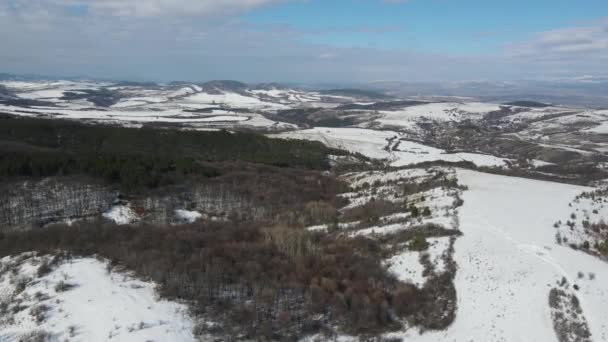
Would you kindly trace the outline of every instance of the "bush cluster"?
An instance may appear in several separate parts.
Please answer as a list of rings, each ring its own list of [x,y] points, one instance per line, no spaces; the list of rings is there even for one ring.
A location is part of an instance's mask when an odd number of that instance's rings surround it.
[[[190,301],[195,312],[224,318],[223,322],[231,322],[235,325],[227,328],[252,336],[261,336],[267,331],[272,332],[270,337],[281,340],[318,329],[326,324],[337,325],[349,332],[358,334],[375,333],[400,326],[400,319],[416,313],[430,297],[424,295],[414,286],[399,282],[383,268],[381,263],[382,247],[378,242],[362,237],[357,238],[335,237],[282,226],[267,228],[246,224],[240,225],[220,223],[198,224],[176,227],[117,227],[95,222],[71,226],[57,226],[42,230],[6,234],[0,242],[0,255],[10,255],[33,250],[45,253],[53,253],[60,250],[83,256],[101,255],[161,285],[161,295],[170,298],[180,298]],[[323,317],[320,321],[313,318],[319,314]]]

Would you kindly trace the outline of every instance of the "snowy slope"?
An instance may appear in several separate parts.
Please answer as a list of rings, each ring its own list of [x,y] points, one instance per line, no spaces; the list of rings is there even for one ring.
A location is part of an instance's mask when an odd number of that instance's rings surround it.
[[[384,148],[388,146],[389,139],[394,139],[398,137],[398,133],[390,131],[384,131],[356,128],[333,128],[317,127],[311,129],[287,132],[275,135],[269,135],[270,137],[290,139],[297,139],[318,141],[323,143],[329,147],[342,149],[353,152],[357,152],[371,158],[383,159],[387,159],[391,157],[391,153]]]
[[[81,341],[85,342],[108,341],[194,341],[192,330],[194,324],[188,313],[185,305],[157,299],[153,284],[137,280],[127,275],[107,271],[105,263],[93,258],[74,259],[70,261],[61,261],[57,267],[46,275],[38,278],[37,271],[41,261],[41,257],[26,257],[23,262],[20,257],[8,257],[1,260],[5,271],[0,278],[0,301],[18,304],[24,307],[18,312],[0,317],[0,342],[16,342],[34,331],[45,332],[50,341]],[[31,279],[20,294],[15,290],[14,279]],[[40,320],[33,314],[36,310],[42,311]],[[57,284],[62,283],[70,285],[62,290]],[[9,269],[16,269],[17,275],[13,274]],[[47,310],[39,310],[42,305]]]
[[[454,258],[459,268],[455,279],[458,295],[458,310],[456,320],[446,331],[421,334],[414,332],[398,334],[410,341],[556,341],[548,300],[549,291],[564,277],[571,283],[580,286],[578,295],[584,315],[589,323],[594,341],[608,341],[608,291],[605,286],[608,279],[608,264],[585,254],[556,244],[552,224],[556,213],[567,211],[569,200],[585,188],[569,185],[492,175],[468,171],[459,171],[460,182],[469,186],[469,190],[464,192],[464,205],[460,210],[460,226],[463,236],[456,241]],[[578,278],[577,272],[593,272],[596,279]]]
[[[291,107],[274,100],[266,101],[253,92],[238,93],[226,91],[217,91],[212,94],[204,92],[199,86],[191,85],[178,87],[172,86],[162,86],[147,88],[135,86],[113,86],[107,83],[95,83],[66,81],[12,82],[1,82],[23,99],[52,102],[53,106],[26,106],[6,104],[0,104],[0,111],[21,116],[33,116],[54,117],[120,124],[141,123],[158,123],[181,124],[197,127],[250,127],[272,129],[281,129],[294,128],[294,125],[268,119],[259,112],[270,112]],[[80,93],[84,90],[111,90],[118,98],[118,102],[107,108],[97,107],[86,99],[66,100],[62,98],[66,91]]]
[[[521,342],[536,341],[559,342],[554,326],[556,311],[550,305],[549,294],[554,289],[565,291],[568,307],[575,296],[581,311],[577,314],[580,321],[585,321],[591,334],[589,339],[573,339],[569,341],[608,341],[608,263],[588,254],[557,244],[553,224],[557,213],[568,213],[573,209],[568,205],[574,196],[589,188],[564,184],[488,174],[458,169],[459,182],[470,187],[463,194],[464,205],[458,209],[459,225],[462,235],[455,240],[454,260],[458,266],[455,280],[458,302],[456,318],[452,325],[443,331],[419,331],[415,328],[404,331],[385,334],[385,338],[397,338],[413,342]],[[421,254],[409,251],[395,256],[387,261],[389,268],[399,279],[424,284],[423,268],[418,261]],[[439,268],[442,267],[436,256],[445,242],[434,240],[428,252]],[[357,337],[339,336],[338,341],[359,341]],[[314,336],[302,341],[314,341]],[[569,310],[566,317],[574,313]]]
[[[461,121],[465,119],[478,119],[482,118],[484,114],[501,109],[499,105],[472,102],[466,103],[431,103],[418,105],[407,107],[401,110],[391,111],[380,111],[381,117],[375,121],[382,127],[399,127],[407,129],[414,129],[417,122],[424,121]]]
[[[438,160],[452,162],[470,161],[479,166],[505,166],[506,159],[489,155],[462,152],[456,153],[448,153],[443,150],[411,141],[399,140],[403,135],[399,132],[358,128],[333,128],[317,127],[310,129],[286,132],[268,136],[277,138],[310,140],[319,141],[330,147],[337,148],[359,153],[370,158],[388,160],[392,166],[399,167],[413,164]]]

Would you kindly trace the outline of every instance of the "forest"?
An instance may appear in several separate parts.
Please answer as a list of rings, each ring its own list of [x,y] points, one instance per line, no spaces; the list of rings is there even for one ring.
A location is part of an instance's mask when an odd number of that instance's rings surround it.
[[[415,236],[396,236],[391,244],[363,237],[352,238],[345,235],[308,232],[304,227],[316,224],[336,224],[342,203],[338,194],[349,190],[333,173],[320,172],[329,170],[328,155],[346,155],[344,151],[330,149],[318,142],[272,139],[255,133],[219,131],[193,131],[90,125],[70,121],[0,116],[0,178],[7,187],[15,180],[52,178],[62,182],[66,179],[83,177],[112,184],[127,192],[135,210],[145,211],[139,204],[145,196],[170,200],[188,196],[180,188],[218,184],[218,189],[210,187],[203,192],[208,196],[226,197],[230,191],[236,202],[230,204],[239,209],[239,201],[256,204],[250,207],[263,214],[225,212],[226,221],[202,220],[192,224],[168,225],[143,222],[120,227],[97,218],[79,220],[69,225],[55,222],[33,229],[0,232],[0,257],[31,251],[63,258],[78,256],[96,256],[109,259],[115,269],[133,271],[143,278],[158,283],[161,297],[186,301],[195,315],[222,323],[210,332],[206,326],[197,327],[196,334],[220,334],[229,340],[245,338],[273,340],[296,340],[310,333],[339,331],[372,337],[402,327],[405,319],[430,330],[445,327],[453,318],[445,308],[453,299],[443,303],[437,300],[438,294],[454,292],[450,276],[436,276],[422,289],[397,280],[381,263],[396,251],[384,245],[405,245]],[[418,248],[428,248],[423,237]],[[147,195],[134,195],[143,190]]]
[[[92,125],[64,120],[49,120],[34,118],[17,118],[7,115],[0,115],[0,180],[22,177],[42,177],[68,175],[87,175],[102,179],[130,190],[156,187],[177,182],[187,176],[207,178],[216,177],[222,174],[222,170],[213,164],[223,162],[244,162],[274,166],[319,170],[329,169],[327,155],[332,154],[341,155],[347,152],[326,148],[322,143],[294,140],[271,139],[259,134],[243,132],[213,131],[192,131],[157,129],[148,127],[128,128],[106,125]]]
[[[372,336],[402,327],[403,318],[430,329],[444,328],[453,318],[435,306],[440,293],[453,290],[449,276],[433,277],[423,289],[399,281],[382,266],[381,260],[391,252],[378,241],[364,237],[353,238],[315,233],[282,225],[266,226],[249,223],[198,223],[175,227],[147,226],[116,226],[101,222],[86,222],[71,225],[57,225],[44,229],[0,234],[0,257],[31,251],[54,255],[56,259],[83,256],[96,256],[109,259],[115,270],[133,270],[141,277],[160,283],[160,294],[165,298],[186,300],[195,314],[221,323],[210,330],[195,332],[221,334],[229,340],[244,339],[271,340],[295,340],[306,335],[338,327],[345,332],[367,336]],[[397,244],[401,237],[395,236]]]

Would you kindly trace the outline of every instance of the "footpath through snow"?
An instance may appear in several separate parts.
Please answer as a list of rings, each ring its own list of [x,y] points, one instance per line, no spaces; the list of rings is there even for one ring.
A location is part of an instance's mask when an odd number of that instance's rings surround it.
[[[403,337],[409,341],[506,341],[558,341],[554,331],[549,304],[549,292],[564,277],[572,284],[578,285],[579,290],[575,291],[590,328],[593,341],[608,341],[608,263],[573,249],[557,245],[553,225],[557,217],[562,217],[569,212],[568,203],[585,188],[571,185],[494,175],[465,170],[458,170],[459,182],[470,187],[463,195],[464,206],[460,208],[460,228],[464,235],[456,241],[454,258],[459,267],[455,281],[458,295],[458,310],[455,322],[446,331],[425,333],[409,332]],[[579,278],[579,273],[595,275],[594,279],[587,277]]]

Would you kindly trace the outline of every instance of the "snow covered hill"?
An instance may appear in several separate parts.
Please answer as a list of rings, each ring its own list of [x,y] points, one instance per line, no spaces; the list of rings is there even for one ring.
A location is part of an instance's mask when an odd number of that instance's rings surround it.
[[[0,84],[13,94],[15,98],[0,101],[0,111],[16,115],[29,116],[55,117],[111,123],[134,124],[177,124],[194,128],[220,128],[227,127],[281,130],[294,128],[294,125],[267,118],[272,114],[279,110],[305,106],[336,106],[343,102],[356,101],[353,97],[325,94],[317,92],[275,87],[261,89],[249,88],[245,85],[233,86],[227,81],[214,81],[203,84],[189,84],[185,83],[157,85],[79,81],[1,81]]]
[[[577,186],[520,178],[494,175],[465,170],[456,170],[459,182],[469,188],[461,193],[464,204],[456,211],[462,235],[455,240],[453,259],[457,266],[454,282],[457,290],[457,307],[456,319],[447,329],[439,331],[422,331],[417,328],[386,334],[384,338],[418,342],[444,341],[449,342],[478,341],[496,342],[513,341],[548,341],[563,342],[608,340],[608,292],[605,285],[608,280],[608,263],[598,258],[556,243],[553,225],[555,213],[568,212],[571,198],[587,188]],[[407,252],[389,259],[389,266],[399,277],[420,284],[424,284],[424,266],[419,263],[420,255]],[[426,253],[441,271],[443,262],[438,257],[448,246],[441,239],[429,239],[431,246]],[[339,336],[339,341],[359,341],[359,337]],[[375,234],[382,234],[386,227],[375,227]],[[407,170],[412,176],[425,170]],[[305,341],[315,341],[314,336]]]
[[[470,171],[458,171],[460,181],[470,187],[463,195],[464,205],[460,210],[460,227],[464,235],[456,241],[454,257],[459,268],[455,281],[458,293],[458,314],[453,326],[443,332],[419,335],[406,334],[409,341],[558,341],[553,325],[549,296],[551,289],[558,288],[564,277],[568,286],[565,290],[576,296],[580,302],[582,314],[588,323],[593,341],[608,341],[608,293],[604,285],[608,278],[608,264],[591,256],[557,244],[554,238],[553,219],[555,213],[566,211],[572,196],[584,189],[580,187],[525,179],[484,174]]]
[[[92,258],[60,259],[55,260],[50,256],[36,256],[31,253],[0,259],[0,341],[5,342],[32,341],[81,341],[85,342],[106,341],[194,341],[193,330],[194,324],[185,305],[158,299],[153,284],[135,279],[130,274],[113,272],[105,261]]]
[[[575,342],[608,341],[608,218],[606,181],[608,177],[608,111],[519,101],[508,104],[478,102],[471,98],[432,102],[365,97],[365,93],[311,91],[273,85],[253,86],[227,81],[154,85],[61,81],[3,81],[7,90],[0,100],[0,113],[31,117],[64,118],[97,123],[184,129],[257,129],[275,139],[298,139],[315,141],[353,153],[329,156],[335,176],[347,189],[335,196],[340,206],[332,207],[333,222],[311,226],[306,229],[342,238],[380,241],[386,249],[379,262],[399,280],[419,289],[440,286],[432,282],[442,276],[448,288],[426,292],[436,305],[431,312],[447,322],[443,330],[427,330],[405,319],[402,329],[382,336],[409,341],[483,342],[540,341]],[[194,321],[183,304],[156,299],[154,285],[107,268],[106,262],[90,258],[57,261],[49,270],[43,269],[52,257],[29,254],[1,259],[0,271],[0,340],[13,342],[42,335],[53,341],[71,340],[78,341],[193,341]],[[117,204],[102,216],[120,225],[139,221],[138,215],[128,204]],[[203,208],[176,209],[170,211],[175,223],[203,222],[212,215]],[[337,336],[338,340],[357,341],[359,337]],[[325,340],[329,337],[318,335],[304,340]]]
[[[387,160],[391,166],[397,167],[426,162],[435,161],[461,162],[468,161],[480,166],[504,166],[507,159],[484,154],[463,152],[449,153],[443,150],[412,141],[407,140],[403,134],[395,131],[386,131],[358,128],[333,128],[317,127],[311,129],[287,132],[269,135],[270,137],[319,141],[331,147],[358,153],[370,158]]]

